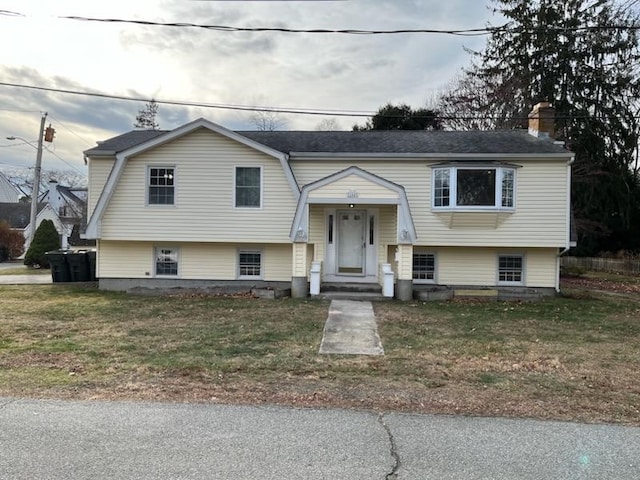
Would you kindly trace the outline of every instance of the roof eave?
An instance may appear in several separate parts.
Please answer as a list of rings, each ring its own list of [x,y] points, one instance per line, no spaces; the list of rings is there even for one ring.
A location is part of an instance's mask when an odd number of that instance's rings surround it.
[[[290,157],[292,160],[303,159],[309,159],[309,160],[326,158],[331,159],[362,159],[377,160],[400,159],[420,160],[429,159],[516,159],[529,159],[533,158],[540,159],[569,158],[574,157],[573,152],[566,152],[540,153],[428,153],[385,153],[341,152],[290,152]]]

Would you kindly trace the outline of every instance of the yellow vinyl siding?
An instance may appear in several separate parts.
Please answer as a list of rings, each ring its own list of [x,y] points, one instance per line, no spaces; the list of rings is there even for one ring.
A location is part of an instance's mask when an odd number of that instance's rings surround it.
[[[316,205],[309,205],[309,243],[314,244],[314,261],[324,261],[326,253],[325,253],[327,238],[326,225],[327,219],[326,212],[324,206]],[[335,231],[335,222],[334,224],[334,233]]]
[[[167,247],[176,248],[179,252],[179,275],[175,278],[201,280],[237,280],[237,271],[238,253],[239,249],[256,250],[262,251],[262,261],[263,279],[267,281],[290,281],[292,265],[291,244],[281,244],[258,246],[251,245],[165,242],[145,242],[109,241],[101,240],[99,247],[98,266],[100,278],[152,278],[154,274],[154,247]]]
[[[513,213],[460,212],[446,213],[434,212],[431,207],[431,166],[440,162],[409,160],[379,161],[355,160],[349,162],[300,160],[292,163],[295,176],[301,185],[320,179],[346,167],[354,165],[390,181],[404,186],[417,232],[417,244],[427,246],[446,246],[563,247],[566,241],[567,195],[567,177],[566,158],[552,161],[536,159],[518,159],[511,162],[522,166],[516,172],[516,205]]]
[[[556,271],[556,249],[518,249],[496,248],[440,248],[433,251],[436,255],[437,275],[438,284],[447,285],[492,286],[497,285],[498,255],[503,254],[524,255],[524,287],[555,287]]]
[[[344,198],[347,203],[349,200],[348,194],[351,192],[357,193],[357,198],[361,199],[372,198],[398,198],[397,193],[356,175],[349,175],[330,184],[313,190],[309,194],[309,199],[332,198]]]
[[[88,202],[87,207],[88,217],[90,217],[93,212],[113,166],[115,162],[115,159],[101,158],[92,158],[88,160]]]
[[[140,155],[129,159],[104,215],[102,225],[102,238],[110,240],[146,240],[159,242],[166,241],[269,242],[289,243],[288,236],[296,204],[295,197],[278,160],[213,132],[200,130]],[[262,192],[262,209],[234,208],[235,166],[262,166],[263,185]],[[147,167],[158,166],[175,166],[175,205],[146,205]]]

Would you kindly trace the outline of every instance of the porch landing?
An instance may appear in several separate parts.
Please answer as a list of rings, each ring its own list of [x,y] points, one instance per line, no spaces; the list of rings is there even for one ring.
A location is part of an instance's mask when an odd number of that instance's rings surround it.
[[[371,302],[366,301],[332,300],[329,310],[329,314],[324,329],[319,354],[374,355],[385,355],[377,329],[377,326]]]
[[[380,285],[371,283],[342,283],[324,282],[321,286],[321,291],[315,298],[334,300],[372,301],[391,300],[391,298],[384,297],[382,293],[382,288]]]

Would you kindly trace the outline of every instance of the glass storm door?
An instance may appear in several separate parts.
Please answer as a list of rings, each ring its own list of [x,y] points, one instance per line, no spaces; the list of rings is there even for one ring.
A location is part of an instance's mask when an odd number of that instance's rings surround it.
[[[364,275],[365,255],[365,240],[364,235],[367,216],[365,211],[355,210],[344,210],[337,212],[338,224],[338,243],[337,268],[336,273],[340,275]]]

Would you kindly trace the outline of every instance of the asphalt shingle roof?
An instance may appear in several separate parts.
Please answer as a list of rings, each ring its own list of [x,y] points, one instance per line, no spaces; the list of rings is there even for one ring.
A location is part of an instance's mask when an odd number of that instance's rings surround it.
[[[541,154],[568,153],[563,147],[548,140],[534,137],[524,130],[492,131],[416,131],[395,130],[389,131],[238,131],[237,133],[271,148],[284,153],[296,152],[337,154],[341,153],[350,154],[480,154]],[[166,131],[142,130],[135,130],[102,142],[98,146],[86,151],[86,155],[99,154],[115,154],[166,133]]]
[[[111,155],[143,143],[169,131],[166,130],[134,130],[100,142],[99,141],[97,146],[85,151],[85,155]]]

